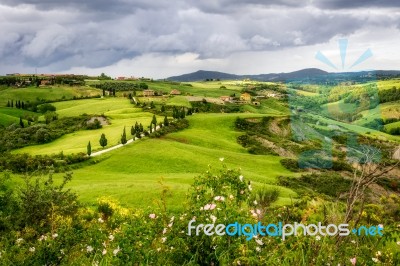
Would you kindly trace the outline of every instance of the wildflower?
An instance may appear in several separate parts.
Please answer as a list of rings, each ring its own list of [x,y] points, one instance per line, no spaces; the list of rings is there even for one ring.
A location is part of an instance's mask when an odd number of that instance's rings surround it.
[[[223,201],[226,199],[222,196],[217,196],[213,198],[215,199],[213,200],[219,201]]]
[[[239,178],[240,181],[243,182],[243,175],[240,175]]]
[[[47,236],[43,235],[41,235],[41,236],[38,240],[38,241],[42,241],[47,239]]]
[[[355,240],[351,240],[351,243],[355,244],[357,242]]]
[[[262,212],[258,209],[256,209],[256,212],[259,216],[261,213]]]
[[[259,204],[258,203],[257,200],[254,200],[253,203],[255,205]]]
[[[372,261],[376,263],[380,262],[379,261],[379,259],[377,258],[372,258]]]
[[[162,238],[162,243],[165,243],[167,238],[165,237]]]
[[[222,157],[218,159],[222,162],[224,161],[224,158]]]
[[[98,222],[101,223],[105,222],[104,221],[101,217],[99,219],[98,217]]]
[[[94,266],[98,266],[99,264],[99,262],[98,261],[94,261],[92,265]]]
[[[163,234],[166,234],[167,232],[167,228],[164,228],[163,230]]]
[[[35,247],[30,247],[29,250],[31,252],[35,252]]]
[[[170,220],[171,224],[173,222],[175,217],[173,215]]]
[[[258,245],[263,245],[264,244],[261,239],[257,239],[255,240]]]
[[[250,183],[248,186],[249,191],[252,191],[252,188]]]
[[[173,222],[172,222],[168,224],[168,228],[169,226],[170,228],[173,226]]]
[[[113,255],[115,256],[119,253],[121,249],[120,249],[118,245],[118,248],[113,251]]]
[[[378,227],[378,228],[383,229],[383,224],[379,224]]]
[[[102,245],[106,248],[107,245],[106,242],[103,242]]]
[[[242,194],[243,196],[244,192],[243,189],[242,191],[241,189],[240,194]]]
[[[86,251],[88,252],[86,253],[91,253],[93,251],[93,247],[91,246],[87,246]]]
[[[232,196],[231,194],[229,197],[230,200],[233,200],[234,198],[233,194]]]
[[[241,263],[239,259],[237,262],[237,265],[241,265]]]
[[[154,219],[156,218],[156,214],[153,213],[149,215],[149,218]]]
[[[375,255],[378,257],[381,256],[381,251],[377,251]]]
[[[258,216],[256,212],[254,210],[250,210],[251,213],[253,217],[257,217]]]
[[[351,258],[350,261],[353,266],[356,265],[357,260],[355,256],[354,258]]]
[[[56,234],[55,232],[52,236],[53,239],[57,238],[58,236],[57,232]]]
[[[62,255],[65,255],[64,249],[61,249],[60,252]]]
[[[317,242],[318,241],[322,238],[318,235],[316,237]]]
[[[105,249],[103,249],[102,254],[102,255],[106,255],[107,254],[107,250]]]
[[[109,236],[109,240],[112,241],[114,240],[114,237],[111,233]]]
[[[260,247],[256,247],[256,251],[259,252],[261,252],[261,248]]]
[[[157,251],[160,252],[161,248],[157,248]]]
[[[18,245],[24,241],[24,239],[22,238],[18,238],[16,241],[17,246]]]
[[[217,218],[216,216],[212,215],[209,217],[212,219],[213,223],[215,223]]]
[[[399,242],[398,240],[397,245],[400,245],[400,241]]]
[[[206,204],[203,209],[206,210],[211,210],[215,209],[216,205],[212,203],[213,204]]]

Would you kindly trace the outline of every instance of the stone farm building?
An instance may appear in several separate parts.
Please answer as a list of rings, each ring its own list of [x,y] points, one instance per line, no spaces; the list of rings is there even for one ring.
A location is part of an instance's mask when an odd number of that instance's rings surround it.
[[[154,90],[143,90],[143,96],[145,97],[154,96],[155,94]]]

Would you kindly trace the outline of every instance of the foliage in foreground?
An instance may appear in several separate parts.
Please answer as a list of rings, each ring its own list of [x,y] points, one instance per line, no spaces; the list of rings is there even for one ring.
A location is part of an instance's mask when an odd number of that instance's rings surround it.
[[[305,224],[321,222],[325,224],[342,222],[344,218],[344,204],[323,201],[317,196],[310,198],[305,197],[288,206],[282,207],[271,207],[271,203],[276,199],[280,191],[263,189],[252,192],[252,184],[241,175],[240,170],[231,170],[224,165],[220,170],[210,169],[200,176],[196,177],[190,189],[183,211],[179,213],[168,213],[166,203],[168,188],[161,183],[162,191],[158,210],[134,210],[125,209],[109,198],[99,198],[97,209],[87,209],[78,205],[75,194],[65,189],[65,185],[72,177],[68,173],[60,185],[54,183],[51,176],[43,180],[26,177],[25,184],[18,188],[11,186],[10,176],[6,174],[0,180],[0,265],[136,265],[141,264],[164,265],[336,265],[349,265],[356,260],[356,265],[379,263],[383,265],[395,265],[400,263],[398,219],[400,199],[396,195],[383,199],[386,209],[379,205],[368,207],[359,224],[368,225],[384,224],[384,237],[351,236],[340,238],[335,237],[291,236],[284,241],[279,237],[258,236],[248,241],[245,236],[208,236],[202,233],[198,236],[188,234],[188,222],[193,219],[196,225],[202,223],[227,224],[236,222],[254,224],[260,221],[264,224],[281,222],[286,223],[301,222]]]

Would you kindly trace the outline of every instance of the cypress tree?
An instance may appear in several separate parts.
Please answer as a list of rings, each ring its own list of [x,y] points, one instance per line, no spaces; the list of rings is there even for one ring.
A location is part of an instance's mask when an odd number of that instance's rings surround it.
[[[141,138],[141,134],[138,130],[136,133],[136,138],[140,139]]]
[[[136,120],[135,127],[135,132],[141,131],[140,130],[140,128],[138,123]]]
[[[157,124],[157,120],[155,115],[154,114],[151,122],[154,126],[155,128]]]
[[[143,126],[140,122],[139,127],[139,132],[143,132],[144,130]]]
[[[162,105],[161,108],[161,112],[165,112],[165,105]]]
[[[87,146],[87,155],[90,156],[92,152],[91,147],[91,145],[90,140]]]
[[[107,142],[108,142],[106,137],[104,133],[101,135],[101,137],[99,141],[100,145],[104,148],[106,145],[107,147]]]
[[[121,137],[121,142],[124,146],[127,142],[127,140],[125,126],[123,132],[123,133]]]
[[[152,122],[149,127],[149,131],[151,134],[153,129],[152,128]]]
[[[167,116],[165,116],[164,119],[164,126],[169,126],[169,122]]]
[[[20,116],[20,120],[19,123],[22,129],[23,127],[24,129],[24,124],[21,117]]]
[[[134,126],[131,126],[131,135],[134,136],[135,136],[136,132],[136,128],[135,130]]]

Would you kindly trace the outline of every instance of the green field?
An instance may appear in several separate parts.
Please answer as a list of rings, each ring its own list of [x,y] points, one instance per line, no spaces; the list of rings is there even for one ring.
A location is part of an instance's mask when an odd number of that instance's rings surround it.
[[[254,187],[265,183],[274,187],[277,175],[294,175],[279,164],[280,157],[274,156],[257,156],[249,154],[235,139],[241,134],[234,129],[234,120],[239,116],[247,117],[264,116],[260,114],[243,113],[241,114],[198,114],[188,117],[190,124],[189,128],[182,131],[170,134],[160,139],[144,139],[92,159],[97,164],[86,166],[74,171],[74,177],[70,187],[79,194],[82,201],[90,205],[95,203],[97,198],[103,196],[111,196],[121,201],[124,205],[132,207],[145,207],[153,204],[159,198],[160,192],[158,182],[162,177],[171,190],[167,198],[171,209],[179,209],[186,192],[194,177],[207,170],[209,164],[219,168],[221,163],[218,158],[223,157],[228,167],[241,168],[244,175],[254,182]],[[47,144],[27,147],[16,151],[34,154],[70,153],[85,152],[87,143],[90,139],[94,150],[101,149],[98,141],[101,133],[105,133],[111,146],[118,143],[124,126],[129,127],[136,121],[142,122],[145,126],[150,123],[152,115],[133,107],[125,98],[106,98],[54,103],[60,116],[67,116],[78,115],[82,113],[103,113],[110,118],[111,125],[105,126],[101,129],[80,131],[66,135],[57,140]],[[288,203],[295,194],[289,189],[281,188],[281,196],[277,204]],[[269,113],[274,116],[277,112],[273,110]]]
[[[142,123],[145,128],[149,125],[153,115],[150,113],[142,112],[140,108],[135,108],[126,98],[106,98],[102,99],[93,99],[69,101],[54,103],[57,109],[57,113],[61,116],[77,116],[84,113],[90,114],[105,115],[109,118],[110,125],[104,125],[103,128],[95,130],[84,130],[71,133],[64,136],[52,142],[41,145],[29,146],[14,152],[20,153],[41,154],[54,154],[62,151],[66,154],[82,152],[86,152],[86,145],[90,140],[93,151],[102,149],[99,143],[99,138],[103,132],[108,140],[108,146],[113,146],[119,143],[123,128],[126,127],[127,135],[130,139],[130,128],[135,122]],[[163,117],[158,117],[157,120],[162,121]]]
[[[40,99],[51,100],[72,99],[74,96],[78,98],[82,97],[91,96],[102,95],[100,90],[88,87],[78,87],[56,86],[51,87],[45,87],[13,88],[7,88],[0,91],[0,106],[6,106],[8,100],[14,100],[14,102],[17,100],[34,102],[40,100]]]
[[[171,134],[161,139],[145,139],[106,154],[94,160],[101,160],[97,164],[80,169],[74,171],[74,178],[70,186],[78,192],[83,201],[92,204],[98,197],[108,195],[121,201],[124,205],[132,207],[145,207],[154,204],[161,194],[158,183],[162,177],[166,185],[170,187],[170,192],[168,196],[168,201],[171,209],[179,209],[189,185],[192,183],[193,177],[205,171],[211,165],[218,168],[221,164],[218,158],[223,158],[227,166],[233,168],[240,168],[245,176],[254,182],[254,187],[264,184],[275,185],[277,175],[294,175],[279,164],[280,157],[274,156],[257,156],[248,154],[246,150],[236,143],[236,138],[240,133],[233,131],[233,121],[237,115],[224,115],[198,115],[189,118],[190,127],[183,131]],[[295,193],[285,188],[280,188],[281,194],[278,204],[289,203]]]
[[[28,111],[15,108],[0,107],[0,125],[7,126],[14,123],[19,123],[19,118],[22,117],[23,119],[27,116],[32,116],[30,117],[39,116],[37,115],[39,114]]]

